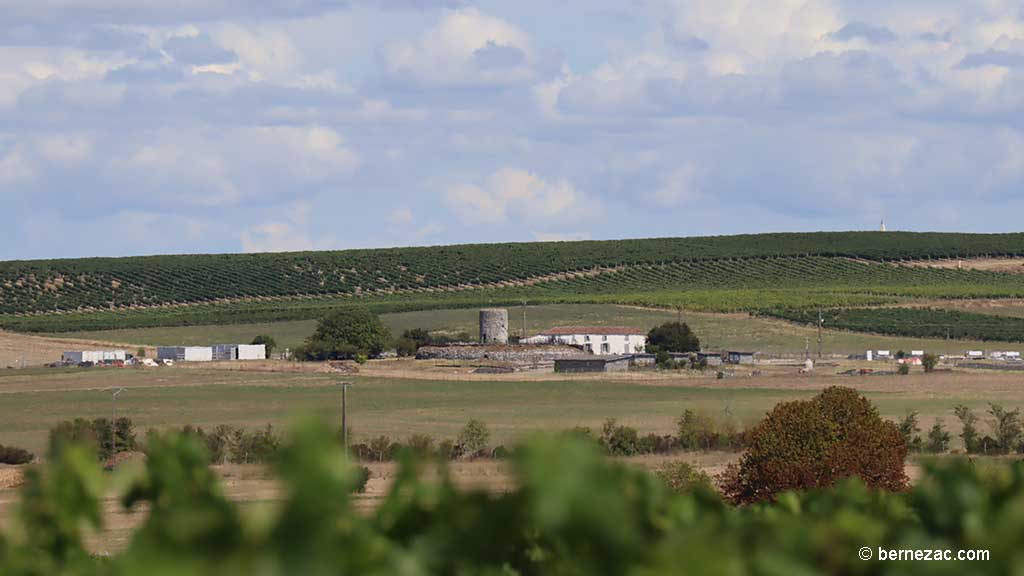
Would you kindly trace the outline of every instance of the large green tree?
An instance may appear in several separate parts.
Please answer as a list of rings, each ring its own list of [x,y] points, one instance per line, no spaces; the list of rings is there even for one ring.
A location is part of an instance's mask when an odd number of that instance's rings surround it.
[[[306,340],[299,357],[309,360],[323,360],[352,359],[361,355],[369,357],[379,357],[391,340],[390,332],[376,314],[365,308],[359,307],[348,307],[336,311],[320,320],[314,333]]]
[[[680,322],[668,322],[650,330],[648,334],[647,351],[651,353],[666,352],[684,353],[689,352],[695,352],[700,350],[700,341],[687,324]]]

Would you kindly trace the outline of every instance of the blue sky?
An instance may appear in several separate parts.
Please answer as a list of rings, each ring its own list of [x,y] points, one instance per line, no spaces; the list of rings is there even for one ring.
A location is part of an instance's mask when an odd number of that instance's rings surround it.
[[[893,230],[1018,231],[1024,206],[1024,1],[876,0],[519,0],[264,0],[0,0],[0,195],[5,225],[0,228],[0,259],[165,253],[328,249],[477,242],[727,234],[744,232],[873,229],[883,217]]]

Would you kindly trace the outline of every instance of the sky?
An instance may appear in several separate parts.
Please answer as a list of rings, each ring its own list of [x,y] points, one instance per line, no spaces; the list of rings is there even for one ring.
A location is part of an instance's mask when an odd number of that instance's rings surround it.
[[[876,229],[884,218],[889,229],[988,232],[1021,231],[1024,203],[1024,0],[515,0],[0,0],[0,259],[336,249],[457,243],[710,235],[754,232]]]

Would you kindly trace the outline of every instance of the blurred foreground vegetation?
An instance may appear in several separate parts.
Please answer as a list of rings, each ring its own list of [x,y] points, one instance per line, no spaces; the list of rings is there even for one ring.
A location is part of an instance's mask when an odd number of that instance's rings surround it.
[[[332,431],[313,422],[297,427],[273,461],[285,493],[273,510],[248,510],[226,499],[204,446],[194,435],[170,434],[149,439],[147,461],[128,464],[112,474],[103,472],[89,449],[67,444],[46,464],[29,470],[16,517],[0,539],[0,574],[145,574],[149,576],[199,574],[637,574],[1014,574],[1024,570],[1024,465],[980,469],[966,459],[932,463],[910,492],[870,491],[856,478],[827,489],[779,495],[773,503],[736,507],[726,503],[703,481],[686,477],[678,484],[606,458],[596,444],[573,434],[535,439],[512,453],[510,465],[518,486],[505,494],[457,489],[440,459],[404,457],[390,492],[372,513],[356,511],[351,497],[365,481],[358,467],[347,459]],[[115,556],[96,558],[87,552],[82,539],[102,525],[102,497],[113,489],[127,508],[146,506],[150,512],[126,549]],[[859,560],[858,549],[988,549],[992,559],[986,562],[884,562]]]

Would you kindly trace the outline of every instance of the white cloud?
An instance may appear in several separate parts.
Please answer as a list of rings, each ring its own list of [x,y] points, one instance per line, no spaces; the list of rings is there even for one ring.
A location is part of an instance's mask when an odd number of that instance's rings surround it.
[[[414,215],[411,209],[407,207],[400,207],[393,210],[389,216],[389,221],[394,224],[411,224],[414,220]]]
[[[392,76],[428,85],[506,85],[523,83],[536,78],[536,56],[528,34],[505,20],[486,14],[474,7],[445,13],[439,22],[416,40],[395,42],[385,52],[385,65]]]
[[[445,194],[445,203],[464,223],[478,225],[493,223],[503,223],[511,217],[523,218],[529,220],[542,220],[562,217],[574,220],[594,212],[583,193],[575,189],[567,180],[547,181],[525,170],[504,168],[489,176],[482,187],[470,184],[461,184],[450,187]]]
[[[664,177],[660,186],[646,195],[647,200],[654,205],[661,208],[676,208],[700,199],[704,195],[697,184],[697,168],[694,163],[690,162],[673,170]]]
[[[35,172],[21,146],[17,146],[6,154],[0,153],[0,186],[22,184],[30,181],[35,177]]]
[[[54,134],[38,137],[35,143],[37,154],[46,160],[58,164],[68,166],[81,163],[92,155],[94,147],[93,140],[88,135],[80,134]]]

